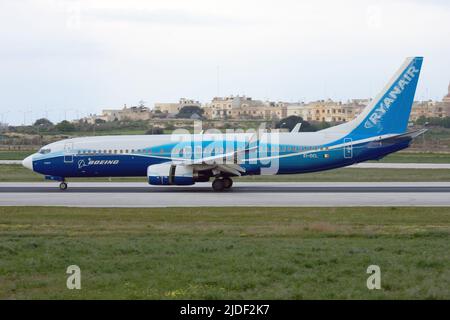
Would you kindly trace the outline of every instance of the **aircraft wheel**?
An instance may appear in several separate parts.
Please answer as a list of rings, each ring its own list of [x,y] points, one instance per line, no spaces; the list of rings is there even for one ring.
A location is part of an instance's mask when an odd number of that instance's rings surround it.
[[[231,188],[233,184],[233,180],[231,178],[227,177],[226,177],[222,179],[224,183],[224,188],[227,189]]]
[[[213,190],[217,192],[219,191],[223,191],[225,187],[225,184],[223,180],[221,179],[215,179],[212,184],[212,186]]]
[[[67,189],[68,185],[67,187],[67,183],[63,182],[61,182],[59,186],[60,190],[64,190],[63,191]]]

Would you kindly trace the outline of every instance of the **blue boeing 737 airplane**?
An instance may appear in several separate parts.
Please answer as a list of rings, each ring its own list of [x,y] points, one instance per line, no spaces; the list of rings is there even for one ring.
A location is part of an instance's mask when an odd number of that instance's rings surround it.
[[[408,121],[422,64],[423,57],[413,57],[407,59],[381,92],[356,118],[348,122],[316,132],[252,132],[214,133],[154,135],[110,136],[84,137],[68,139],[46,145],[37,152],[23,160],[23,166],[44,175],[46,179],[59,181],[61,191],[67,188],[66,177],[112,177],[139,176],[146,177],[151,185],[191,185],[197,182],[206,182],[213,178],[212,186],[215,191],[227,190],[233,185],[232,177],[244,175],[307,173],[348,166],[359,162],[381,158],[391,153],[407,148],[413,139],[426,130],[407,132]]]

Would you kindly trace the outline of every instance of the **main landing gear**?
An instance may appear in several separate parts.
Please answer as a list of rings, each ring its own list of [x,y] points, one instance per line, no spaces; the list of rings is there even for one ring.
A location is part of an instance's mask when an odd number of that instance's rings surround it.
[[[231,178],[227,177],[222,177],[224,178],[217,178],[213,181],[212,186],[213,190],[217,192],[220,191],[222,191],[226,189],[230,189],[231,188],[233,184],[233,180]]]
[[[59,189],[63,191],[67,189],[68,186],[66,182],[64,182],[64,181],[60,183],[59,188]]]

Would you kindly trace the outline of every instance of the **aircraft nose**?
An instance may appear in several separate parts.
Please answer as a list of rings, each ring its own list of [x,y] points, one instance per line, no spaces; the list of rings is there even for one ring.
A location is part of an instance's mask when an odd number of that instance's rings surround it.
[[[27,157],[22,161],[22,165],[26,168],[31,169],[29,170],[33,170],[33,166],[32,155],[31,155]]]

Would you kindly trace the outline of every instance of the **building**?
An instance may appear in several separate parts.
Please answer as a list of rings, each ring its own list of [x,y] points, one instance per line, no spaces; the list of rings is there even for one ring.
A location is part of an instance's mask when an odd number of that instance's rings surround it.
[[[410,119],[411,121],[415,121],[421,117],[430,118],[435,118],[450,117],[450,103],[442,101],[442,102],[435,101],[429,100],[431,101],[422,101],[414,102],[411,112]]]
[[[208,110],[205,110],[206,115],[212,119],[233,119],[240,118],[241,115],[244,116],[244,108],[246,116],[253,112],[248,108],[263,104],[259,101],[256,101],[249,97],[241,96],[235,96],[231,95],[226,97],[214,97],[211,102],[206,108]]]
[[[108,122],[120,120],[120,109],[105,109],[103,110],[102,111],[102,115],[100,116],[95,116],[98,118]]]
[[[437,118],[450,117],[450,85],[449,83],[447,95],[443,97],[442,101],[431,101],[433,100],[425,101],[417,101],[413,104],[410,117],[410,121],[415,121],[421,117],[430,118]]]
[[[201,107],[201,103],[198,101],[190,99],[181,98],[178,103],[164,103],[158,102],[154,104],[154,112],[158,112],[165,113],[169,115],[174,115],[178,114],[181,109],[186,106],[194,106]]]
[[[267,120],[284,118],[287,114],[286,104],[283,102],[273,102],[257,100],[253,100],[251,97],[241,96],[235,96],[231,95],[226,97],[214,97],[211,102],[204,107],[205,112],[204,114],[206,118],[211,119],[262,119]]]
[[[356,99],[343,103],[339,101],[334,101],[330,99],[326,100],[322,100],[311,102],[307,104],[303,103],[293,104],[287,106],[287,116],[297,116],[302,118],[306,121],[344,122],[346,122],[351,120],[357,116],[364,108],[368,102],[367,100]]]
[[[119,120],[124,121],[150,120],[152,117],[152,113],[149,108],[148,108],[143,105],[139,105],[141,106],[133,106],[129,108],[125,106],[119,113]]]
[[[85,118],[78,120],[79,123],[84,121],[91,124],[94,124],[100,121],[110,122],[115,121],[131,121],[148,120],[152,118],[153,114],[150,109],[143,105],[128,107],[127,108],[126,103],[122,109],[103,109],[101,115],[92,114]]]
[[[127,107],[125,103],[123,109],[106,109],[102,110],[102,115],[96,117],[108,122],[113,121],[129,121],[148,120],[152,118],[152,113],[148,108],[143,105]]]
[[[302,118],[307,121],[345,122],[350,120],[360,113],[370,100],[364,99],[357,99],[351,100],[346,103],[338,102],[329,99],[312,102],[306,104],[302,102],[296,103],[262,101],[243,96],[231,96],[227,97],[215,97],[205,108],[205,117],[209,119],[251,119],[276,120],[294,115]]]
[[[210,102],[203,105],[198,101],[190,99],[182,98],[176,103],[155,103],[153,112],[143,105],[129,107],[125,106],[121,109],[104,109],[101,115],[93,115],[82,120],[91,123],[101,121],[134,121],[151,119],[155,113],[164,113],[170,118],[179,113],[182,108],[188,106],[202,107],[204,111],[203,117],[207,119],[216,120],[278,120],[290,116],[297,116],[302,118],[306,121],[322,121],[335,123],[351,121],[370,103],[371,99],[353,99],[345,102],[329,100],[320,100],[307,103],[302,102],[294,103],[255,100],[246,96],[232,96],[214,97]],[[415,122],[419,117],[437,118],[450,117],[450,83],[446,94],[441,101],[428,101],[414,102],[411,113],[410,120]]]
[[[448,92],[446,96],[444,96],[442,102],[446,103],[450,103],[450,84],[449,82],[448,88]]]

